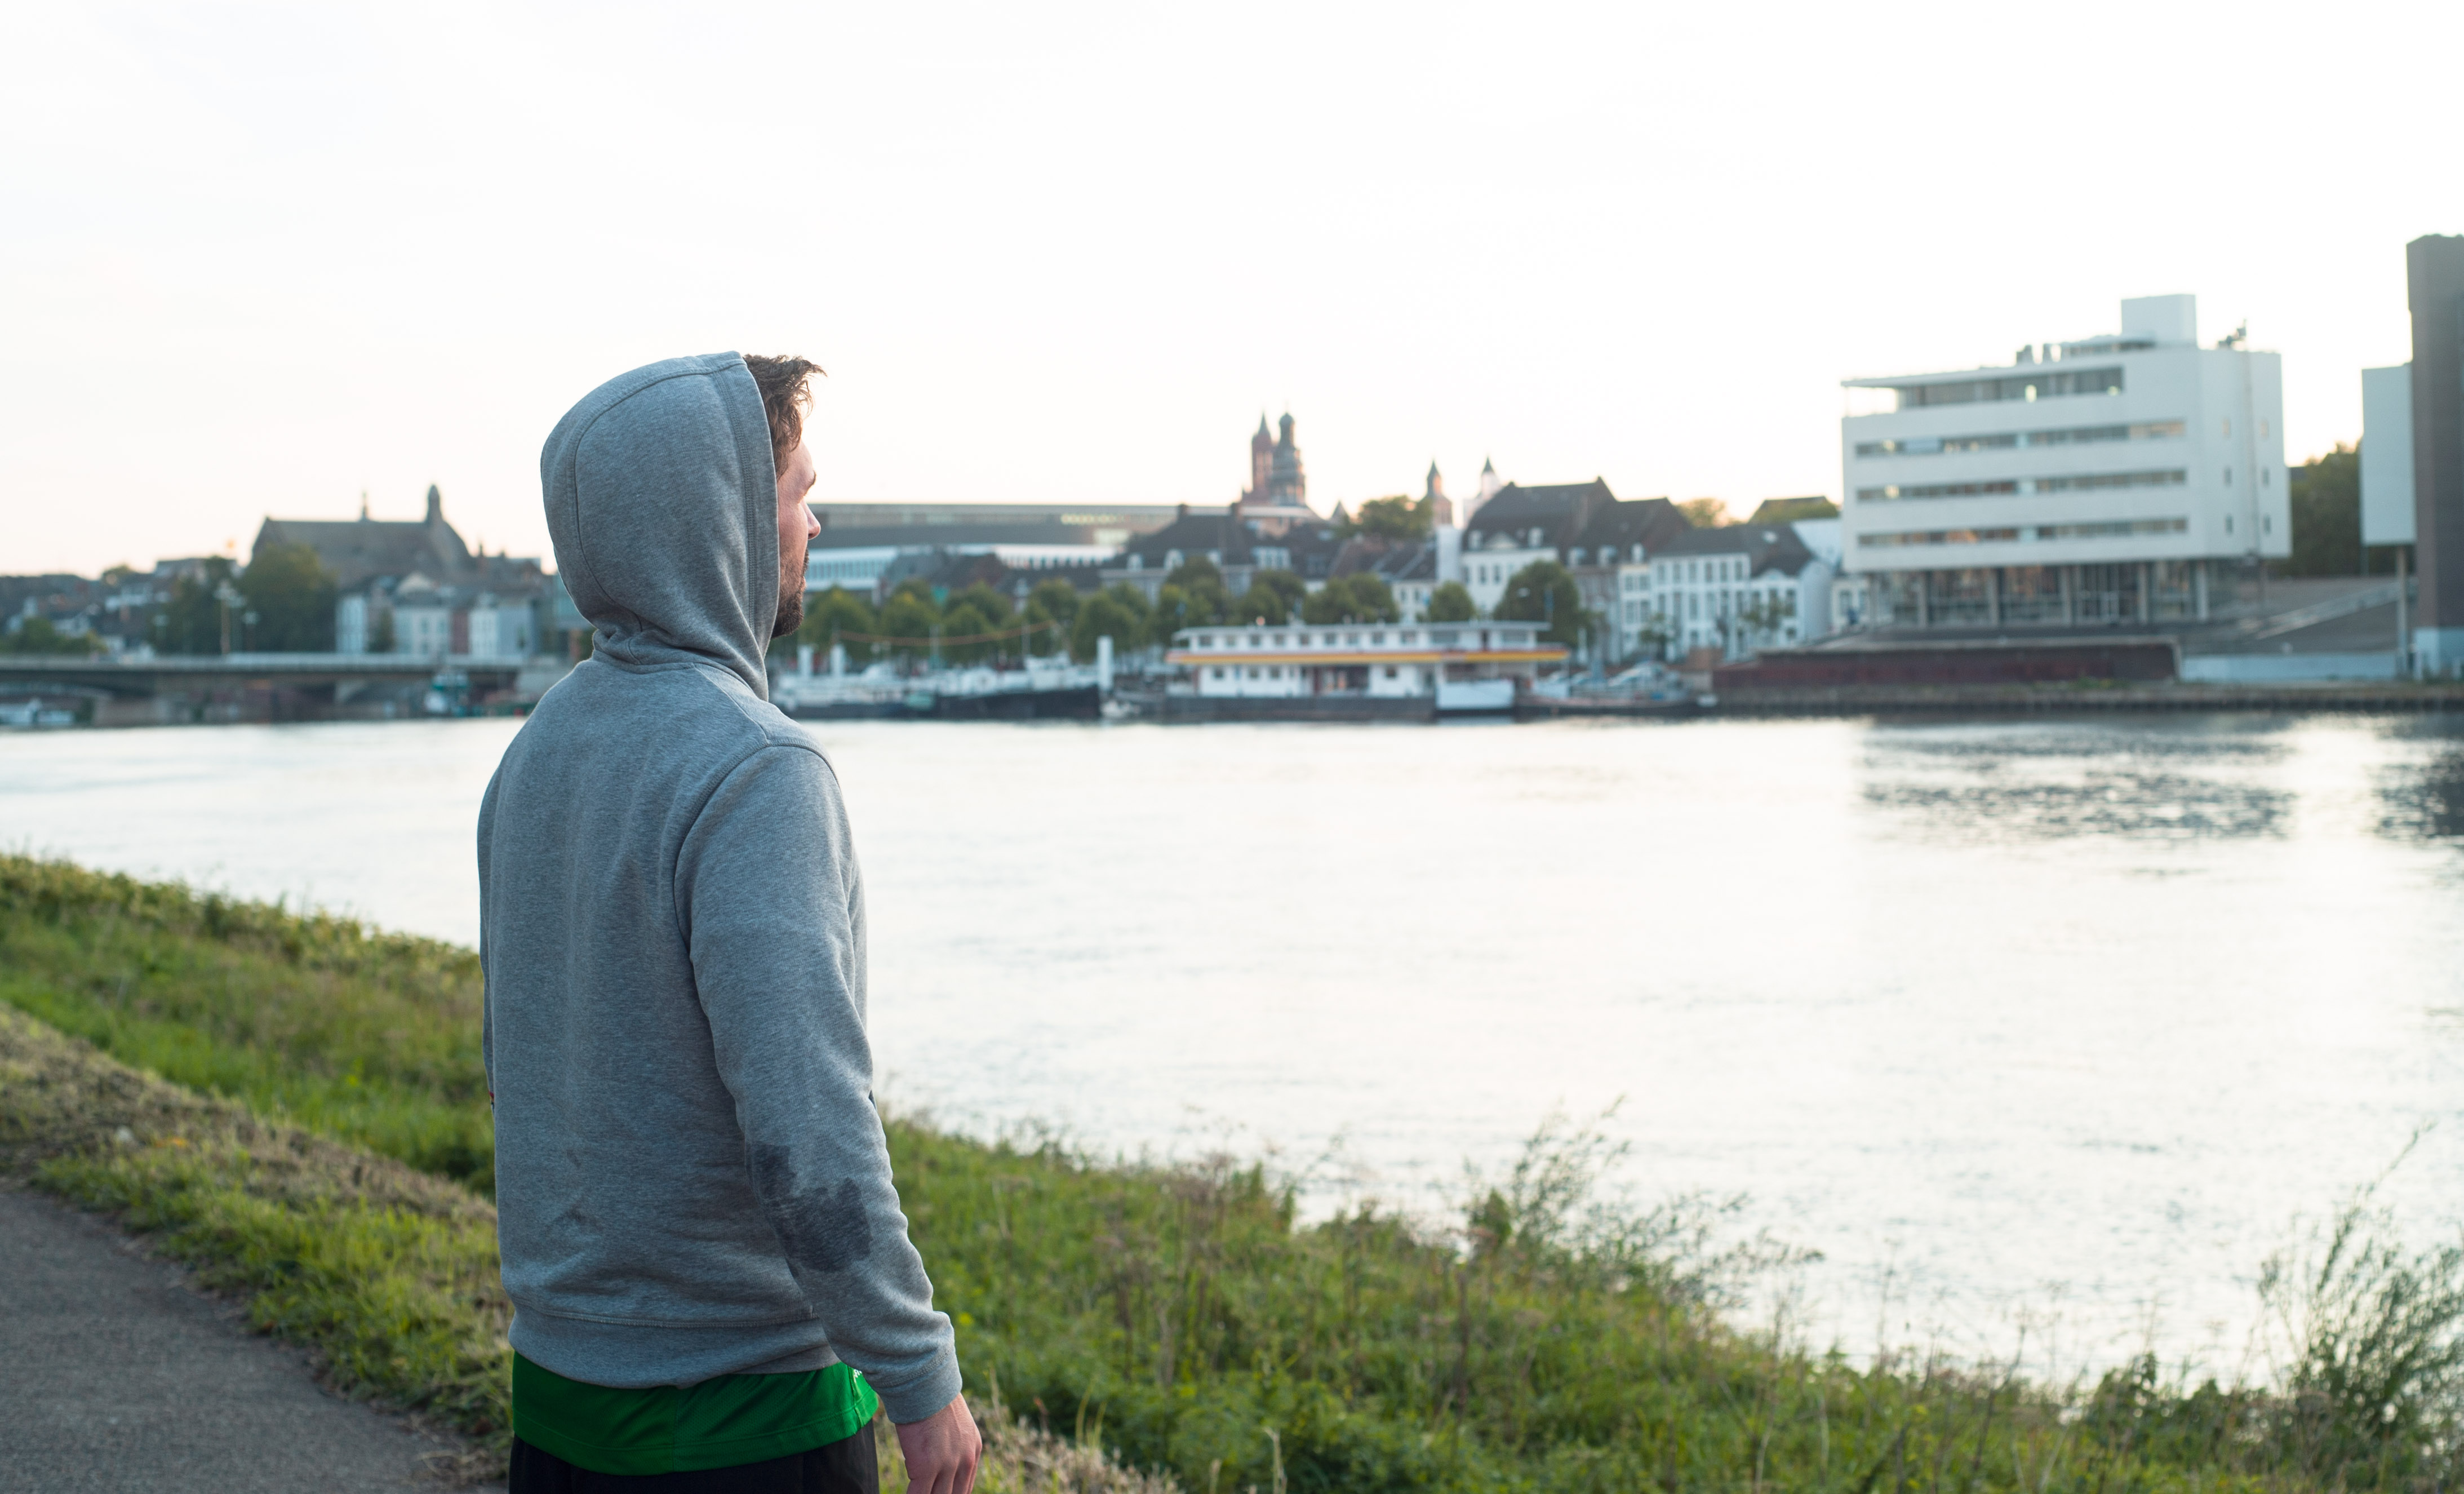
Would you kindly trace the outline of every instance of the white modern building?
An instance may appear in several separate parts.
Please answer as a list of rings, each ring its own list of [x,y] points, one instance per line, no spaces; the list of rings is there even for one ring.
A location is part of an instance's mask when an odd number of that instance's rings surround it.
[[[1852,410],[1842,421],[1844,568],[1863,581],[1864,626],[1970,626],[2144,622],[2205,616],[2226,582],[2258,560],[2290,556],[2291,531],[2283,455],[2280,356],[2246,348],[2240,332],[2201,348],[2193,296],[2124,299],[2118,334],[2021,349],[2010,365],[1846,381]]]
[[[1496,705],[1510,705],[1516,681],[1529,681],[1541,666],[1563,664],[1567,648],[1540,641],[1538,624],[1465,623],[1462,624],[1278,625],[1219,626],[1187,629],[1177,635],[1165,662],[1187,670],[1196,693],[1204,696],[1291,698],[1350,694],[1378,697],[1441,696],[1467,686],[1497,693]]]

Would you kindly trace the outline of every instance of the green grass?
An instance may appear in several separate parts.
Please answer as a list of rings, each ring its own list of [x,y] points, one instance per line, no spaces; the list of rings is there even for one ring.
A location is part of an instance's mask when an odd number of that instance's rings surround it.
[[[231,899],[19,856],[0,856],[0,1000],[165,1078],[353,1142],[488,1194],[493,1192],[493,1139],[479,1044],[481,980],[475,954],[439,941],[369,931],[355,921]]]
[[[502,1442],[507,1423],[510,1308],[496,1277],[494,1208],[461,1186],[295,1126],[268,1122],[235,1102],[207,1097],[121,1065],[28,1017],[0,1009],[0,1169],[91,1208],[107,1210],[197,1266],[206,1285],[245,1293],[255,1327],[317,1351],[337,1388],[426,1413],[478,1439]]]
[[[2032,1383],[1997,1368],[1901,1361],[1870,1370],[1733,1326],[1715,1309],[1714,1280],[1681,1246],[1682,1216],[1602,1209],[1588,1189],[1603,1159],[1595,1137],[1544,1134],[1513,1175],[1439,1224],[1367,1210],[1300,1227],[1289,1197],[1255,1166],[1106,1164],[1054,1145],[988,1144],[894,1119],[888,1129],[904,1204],[959,1340],[971,1392],[1071,1442],[1095,1442],[1192,1490],[1815,1490],[1841,1494],[2443,1488],[2456,1480],[2463,1256],[2409,1257],[2369,1234],[2268,1273],[2293,1349],[2281,1382],[2254,1388],[2175,1384],[2145,1361],[2079,1388]],[[256,1292],[260,1323],[322,1348],[346,1381],[486,1427],[501,1417],[502,1304],[493,1279],[492,1212],[420,1212],[398,1181],[382,1200],[281,1181],[238,1129],[338,1138],[400,1161],[399,1176],[486,1183],[488,1119],[477,1059],[474,960],[459,949],[44,863],[0,860],[0,997],[126,1060],[219,1097],[229,1136],[190,1148],[79,1143],[42,1163],[47,1183],[158,1230]]]

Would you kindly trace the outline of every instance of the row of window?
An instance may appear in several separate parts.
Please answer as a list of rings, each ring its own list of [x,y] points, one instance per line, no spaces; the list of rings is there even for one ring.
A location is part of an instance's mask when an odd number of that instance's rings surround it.
[[[1897,386],[1895,390],[1899,409],[2008,400],[2034,401],[2041,397],[2122,393],[2124,374],[2121,367],[2071,371],[2038,372],[1992,379]]]
[[[2188,532],[2187,518],[2167,518],[2089,522],[2053,525],[1934,530],[1860,535],[1859,546],[1885,548],[1925,545],[2017,542],[2025,538],[2045,541],[2179,534]]]
[[[1724,557],[1705,560],[1657,562],[1644,573],[1620,575],[1619,591],[1634,593],[1664,586],[1743,581],[1749,578],[1749,562],[1743,558]]]
[[[1306,633],[1199,634],[1194,638],[1195,648],[1354,648],[1386,646],[1389,636],[1386,630],[1316,635]],[[1493,640],[1501,646],[1532,644],[1536,630],[1518,628],[1492,629]],[[1457,646],[1464,641],[1461,629],[1429,629],[1428,644],[1441,647]],[[1421,640],[1418,629],[1402,629],[1392,634],[1397,646],[1414,646]]]
[[[1966,453],[2008,449],[2049,447],[2150,439],[2178,439],[2187,435],[2187,424],[2183,419],[2076,428],[2040,431],[1933,437],[1907,437],[1859,443],[1854,450],[1859,457]]]
[[[1705,615],[1705,593],[1691,593],[1652,602],[1631,601],[1624,604],[1624,617],[1629,624],[1640,622],[1646,615],[1653,616],[1700,619]],[[1761,593],[1762,604],[1781,618],[1794,618],[1798,609],[1797,598],[1793,590],[1776,590]],[[1710,594],[1709,616],[1726,617],[1733,607],[1740,610],[1752,604],[1753,592],[1732,593],[1722,592]]]
[[[1880,501],[2023,494],[2053,492],[2173,486],[2187,483],[2187,470],[2176,469],[2113,473],[2082,474],[2057,477],[2003,479],[1916,485],[1885,485],[1856,490],[1859,501]]]
[[[1208,668],[1208,678],[1221,681],[1227,677],[1256,679],[1263,678],[1277,679],[1299,676],[1303,667],[1294,666],[1233,667],[1217,666]],[[1399,677],[1399,669],[1396,666],[1382,666],[1382,677],[1391,681]]]

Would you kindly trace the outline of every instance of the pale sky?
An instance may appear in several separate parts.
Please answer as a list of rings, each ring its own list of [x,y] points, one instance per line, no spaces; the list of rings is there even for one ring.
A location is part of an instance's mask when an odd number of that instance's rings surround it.
[[[2409,357],[2403,243],[2464,227],[2452,68],[2464,50],[2464,6],[1534,5],[11,5],[0,18],[0,571],[79,570],[248,545],[261,516],[413,517],[431,480],[467,538],[544,555],[536,453],[558,415],[602,379],[655,358],[723,349],[806,353],[827,366],[815,428],[824,499],[1223,504],[1238,494],[1258,415],[1294,413],[1317,506],[1418,489],[1432,457],[1462,494],[1489,455],[1509,480],[1607,480],[1621,496],[1837,494],[1840,378],[2006,362],[2017,345],[2114,330],[2122,297],[2194,292],[2208,341],[2240,323],[2285,359],[2288,456],[2359,433],[2359,369]]]

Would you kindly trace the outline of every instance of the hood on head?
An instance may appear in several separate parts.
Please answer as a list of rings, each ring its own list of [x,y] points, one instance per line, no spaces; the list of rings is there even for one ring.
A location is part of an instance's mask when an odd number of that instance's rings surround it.
[[[623,665],[709,661],[731,670],[766,700],[765,652],[779,605],[776,477],[766,415],[757,384],[739,354],[732,352],[661,361],[608,380],[572,407],[554,428],[540,454],[544,505],[559,570],[577,609],[595,626],[594,651]]]

